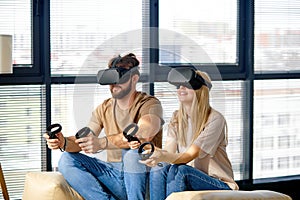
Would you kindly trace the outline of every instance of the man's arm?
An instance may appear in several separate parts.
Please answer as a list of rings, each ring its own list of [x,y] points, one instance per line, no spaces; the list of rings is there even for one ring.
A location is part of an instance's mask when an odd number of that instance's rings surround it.
[[[162,128],[161,125],[162,123],[160,117],[156,116],[158,115],[150,114],[148,114],[141,117],[138,122],[138,126],[139,128],[137,134],[134,136],[138,137],[141,142],[151,141],[161,129]]]

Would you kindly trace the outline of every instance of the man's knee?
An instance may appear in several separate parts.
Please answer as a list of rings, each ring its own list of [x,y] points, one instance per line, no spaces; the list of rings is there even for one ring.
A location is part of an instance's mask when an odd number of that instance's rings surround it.
[[[74,158],[75,154],[74,153],[64,152],[61,156],[58,163],[58,167],[59,171],[63,172],[62,171],[66,168],[67,168],[69,167],[65,167],[71,165],[74,161],[75,159]]]

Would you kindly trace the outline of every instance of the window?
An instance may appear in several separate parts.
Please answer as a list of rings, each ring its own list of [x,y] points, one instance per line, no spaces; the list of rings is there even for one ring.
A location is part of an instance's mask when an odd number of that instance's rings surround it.
[[[293,167],[294,169],[298,169],[300,166],[300,156],[294,156],[292,157],[293,161]]]
[[[261,170],[259,171],[269,172],[270,170],[272,171],[274,167],[273,160],[273,158],[265,158],[261,160]]]
[[[0,34],[7,34],[13,36],[13,63],[15,67],[31,67],[32,63],[32,31],[31,33],[32,27],[32,13],[31,0],[5,0],[0,2]]]
[[[281,125],[285,125],[291,123],[289,122],[290,120],[290,114],[288,113],[284,114],[279,114],[278,117],[278,124]]]
[[[179,0],[165,0],[159,2],[159,27],[164,30],[160,36],[160,51],[162,52],[160,56],[160,63],[229,63],[234,64],[238,62],[237,41],[238,23],[237,19],[238,9],[238,3],[234,0],[225,0],[221,1],[215,0],[206,1],[188,0],[183,1]]]
[[[300,53],[299,49],[300,43],[300,24],[299,22],[300,18],[299,14],[300,2],[296,0],[281,0],[277,1],[257,0],[255,2],[255,39],[254,60],[255,66],[254,68],[256,73],[261,73],[266,72],[271,73],[278,72],[287,73],[291,71],[299,70],[300,58]]]
[[[282,123],[282,118],[286,119],[286,116],[299,116],[300,110],[297,105],[300,99],[300,95],[299,91],[300,85],[300,80],[296,79],[282,79],[278,80],[256,80],[254,83],[254,116],[271,116],[272,120],[272,126],[270,126],[269,120],[262,120],[262,124],[267,128],[256,128],[257,124],[254,124],[254,143],[260,143],[264,137],[274,138],[274,148],[267,150],[267,151],[263,148],[254,148],[254,166],[262,162],[266,159],[272,157],[275,161],[279,155],[283,154],[289,157],[296,156],[300,156],[300,148],[299,144],[292,142],[290,138],[294,138],[295,130],[300,130],[299,122],[295,120],[286,120]],[[254,170],[253,174],[254,178],[265,178],[278,176],[277,168],[272,168],[275,170],[271,173],[264,173],[259,170]],[[295,174],[293,170],[287,171],[285,175],[290,175]],[[294,149],[291,151],[286,151],[290,149]],[[268,119],[271,117],[263,118],[264,119]],[[267,145],[264,142],[264,147]]]
[[[136,52],[136,48],[141,48],[141,32],[132,30],[142,29],[143,1],[137,0],[128,0],[124,1],[112,0],[97,0],[77,1],[67,0],[63,1],[59,0],[54,0],[50,2],[50,22],[51,34],[51,74],[56,76],[65,75],[95,75],[99,69],[106,67],[108,62],[111,57],[120,53],[128,53],[128,51],[132,51]]]
[[[279,157],[278,160],[278,167],[279,171],[281,169],[288,169],[289,167],[289,157]]]
[[[278,146],[280,149],[284,148],[286,149],[290,147],[290,137],[289,135],[287,136],[279,136],[278,139]]]
[[[261,138],[256,140],[256,147],[258,150],[262,150],[273,149],[274,147],[274,138],[270,136],[268,137],[261,137]]]

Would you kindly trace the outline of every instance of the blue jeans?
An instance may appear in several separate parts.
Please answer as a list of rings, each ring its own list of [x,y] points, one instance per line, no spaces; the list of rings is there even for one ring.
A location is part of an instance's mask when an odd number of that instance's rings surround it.
[[[125,187],[123,179],[122,163],[107,163],[96,158],[93,158],[83,154],[79,153],[74,153],[64,152],[61,157],[58,164],[58,168],[68,183],[86,200],[90,200],[101,199],[105,200],[114,199],[127,200]]]
[[[127,193],[128,200],[144,200],[145,198],[146,193],[147,189],[147,185],[149,174],[150,168],[145,165],[138,162],[140,159],[137,149],[133,150],[127,149],[129,150],[123,149],[122,152],[123,161],[124,169],[124,181]]]
[[[159,170],[157,167],[153,168],[150,173],[150,194],[151,200],[163,200],[169,195],[174,192],[188,191],[211,190],[229,190],[231,189],[227,184],[220,180],[209,176],[205,173],[197,169],[187,165],[164,165],[164,167]]]
[[[149,183],[150,196],[150,200],[165,200],[166,196],[167,180],[169,169],[171,165],[167,163],[160,163],[164,166],[162,167],[157,166],[152,168],[150,172],[149,179],[150,185]]]
[[[104,200],[108,199],[131,200],[141,200],[145,199],[146,184],[148,176],[147,167],[137,161],[141,158],[139,158],[137,150],[122,150],[123,162],[113,163],[108,163],[92,157],[79,153],[72,153],[64,152],[59,161],[59,170],[70,185],[86,200],[92,200],[99,199]]]

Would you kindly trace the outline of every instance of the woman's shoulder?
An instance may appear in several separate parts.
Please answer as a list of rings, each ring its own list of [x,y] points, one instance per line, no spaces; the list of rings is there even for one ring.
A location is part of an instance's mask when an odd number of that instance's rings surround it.
[[[211,121],[215,120],[219,120],[226,121],[226,120],[223,114],[220,112],[212,108],[211,111],[209,118]]]

